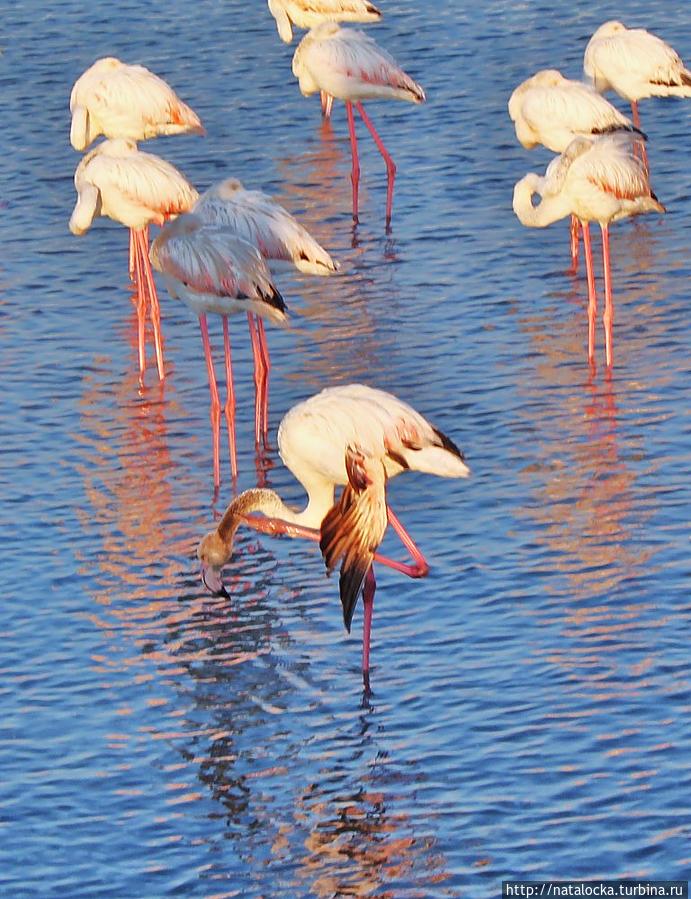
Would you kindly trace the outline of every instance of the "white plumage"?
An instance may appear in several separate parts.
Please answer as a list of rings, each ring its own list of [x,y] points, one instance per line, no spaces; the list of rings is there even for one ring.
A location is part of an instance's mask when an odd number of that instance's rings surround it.
[[[629,29],[619,21],[608,21],[598,28],[587,45],[584,57],[584,71],[599,91],[612,90],[632,103],[653,96],[668,96],[691,97],[691,73],[675,50],[658,37],[642,29]]]
[[[143,66],[126,64],[113,57],[106,57],[98,60],[80,76],[73,86],[70,99],[70,109],[72,116],[70,140],[75,149],[82,151],[101,133],[110,138],[148,139],[156,136],[183,133],[205,133],[197,114],[180,99],[167,83]]]
[[[293,37],[292,26],[302,29],[311,29],[325,21],[375,22],[381,18],[381,12],[367,0],[268,0],[269,9],[275,20],[280,37],[285,43],[290,43]]]
[[[226,179],[208,189],[195,204],[193,212],[205,222],[226,227],[256,247],[265,259],[291,261],[300,271],[320,275],[327,275],[337,270],[338,266],[330,256],[298,221],[279,204],[262,192],[246,190],[237,179]]]
[[[634,131],[633,123],[590,86],[564,77],[558,70],[541,70],[517,87],[512,94],[508,105],[509,115],[514,122],[517,138],[524,147],[531,148],[539,144],[555,152],[563,152],[572,140],[579,135],[589,137],[616,131]]]

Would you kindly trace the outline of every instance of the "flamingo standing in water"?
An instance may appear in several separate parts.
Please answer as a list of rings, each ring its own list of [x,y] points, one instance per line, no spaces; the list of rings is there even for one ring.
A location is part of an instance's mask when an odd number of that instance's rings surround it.
[[[328,275],[338,270],[338,265],[302,225],[279,204],[267,195],[259,191],[246,190],[238,179],[231,178],[214,185],[201,195],[192,211],[206,223],[225,227],[257,248],[264,259],[291,262],[302,272],[319,275]],[[256,406],[255,411],[255,440],[258,445],[261,437],[266,441],[268,436],[268,379],[270,367],[269,354],[262,319],[248,312],[248,321],[255,365]]]
[[[164,275],[167,288],[173,297],[182,299],[199,318],[210,386],[215,488],[220,485],[220,401],[212,357],[206,316],[209,312],[221,315],[223,320],[227,399],[225,407],[232,475],[237,476],[237,464],[235,444],[235,400],[233,386],[232,365],[227,316],[242,311],[269,318],[280,325],[286,321],[286,304],[273,283],[266,263],[256,248],[229,229],[207,225],[197,215],[190,213],[169,222],[152,243],[150,253],[152,265]]]
[[[541,144],[554,152],[562,153],[576,136],[595,137],[609,133],[629,132],[637,134],[642,141],[646,137],[623,115],[591,86],[565,78],[558,70],[546,69],[538,72],[526,80],[513,91],[508,104],[509,115],[515,125],[516,137],[527,150]],[[576,271],[578,262],[579,230],[578,217],[571,215],[571,245],[572,271]]]
[[[186,133],[205,134],[204,129],[199,118],[193,110],[181,100],[167,83],[142,65],[127,65],[114,57],[106,57],[98,60],[79,77],[71,90],[70,109],[72,116],[70,138],[72,146],[82,152],[100,133],[109,138],[127,138],[137,141],[163,135]]]
[[[369,649],[375,584],[374,560],[414,578],[425,576],[429,569],[424,557],[386,502],[386,482],[407,469],[448,477],[467,477],[470,471],[459,448],[415,410],[391,394],[359,384],[326,389],[290,409],[279,426],[278,443],[282,459],[308,493],[307,507],[299,512],[287,506],[274,490],[252,489],[240,494],[228,507],[216,530],[203,537],[198,550],[204,584],[214,593],[225,593],[220,570],[232,557],[234,536],[241,523],[268,534],[284,534],[318,541],[329,573],[340,564],[339,586],[345,626],[349,632],[355,607],[362,588],[364,609],[362,668],[366,688],[369,684]],[[389,522],[414,560],[412,566],[380,556],[377,552]],[[334,503],[335,486],[344,488],[339,500]]]
[[[358,222],[358,192],[360,171],[353,111],[354,103],[385,161],[387,170],[387,194],[386,221],[388,226],[391,219],[396,167],[365,110],[362,101],[376,99],[398,99],[419,104],[425,101],[424,90],[402,70],[391,56],[362,31],[342,28],[335,22],[325,22],[311,30],[300,42],[293,57],[292,69],[303,95],[307,96],[319,90],[345,102],[352,153],[353,220]]]
[[[159,379],[164,380],[164,370],[159,303],[148,255],[148,227],[151,222],[162,225],[167,218],[188,210],[198,198],[198,192],[174,166],[157,156],[139,151],[134,141],[123,139],[105,140],[82,158],[75,172],[74,181],[78,196],[69,224],[72,234],[83,235],[98,215],[109,217],[130,228],[130,247],[136,250],[131,256],[134,266],[138,328],[138,345],[140,377],[144,375],[146,365],[145,350],[145,320],[148,300],[153,328]]]
[[[367,0],[268,0],[269,9],[275,20],[279,35],[285,43],[290,43],[293,37],[292,26],[307,30],[311,29],[325,21],[340,22],[345,21],[365,23],[379,21],[381,14],[380,10]],[[321,91],[322,112],[325,117],[329,119],[333,97]]]
[[[631,103],[634,126],[641,128],[637,101],[654,96],[661,97],[666,96],[691,97],[691,72],[674,49],[654,34],[642,29],[629,29],[620,22],[612,20],[601,25],[591,37],[584,54],[584,72],[600,92],[612,90]],[[643,146],[644,165],[648,168],[647,155]]]
[[[526,226],[542,228],[568,215],[576,215],[582,224],[589,294],[588,315],[588,359],[594,361],[595,316],[597,312],[597,303],[589,226],[589,221],[598,221],[602,231],[605,302],[603,317],[606,347],[606,365],[611,368],[613,358],[612,353],[613,307],[609,242],[609,224],[622,218],[650,212],[666,212],[651,190],[647,172],[642,162],[634,156],[628,140],[609,136],[593,140],[581,137],[574,139],[563,153],[550,164],[544,177],[530,172],[514,186],[513,208],[520,221]],[[536,193],[540,198],[538,205],[533,207],[533,197]]]

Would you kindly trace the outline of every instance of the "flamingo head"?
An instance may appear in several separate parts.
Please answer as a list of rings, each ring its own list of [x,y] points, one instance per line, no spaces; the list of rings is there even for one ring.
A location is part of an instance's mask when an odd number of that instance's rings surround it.
[[[207,534],[201,541],[197,550],[197,556],[201,564],[201,578],[204,585],[213,595],[229,597],[222,578],[222,569],[229,559],[232,553],[232,544],[228,545],[216,530]]]

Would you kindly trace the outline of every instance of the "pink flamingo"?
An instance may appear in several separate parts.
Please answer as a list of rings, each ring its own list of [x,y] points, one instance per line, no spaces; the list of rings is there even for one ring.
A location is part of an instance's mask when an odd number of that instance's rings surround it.
[[[514,186],[513,208],[521,223],[529,227],[542,228],[568,215],[575,214],[582,224],[589,292],[588,319],[588,359],[594,361],[595,318],[597,311],[597,303],[589,226],[589,221],[598,221],[602,231],[605,292],[605,307],[603,317],[606,347],[606,365],[612,367],[613,325],[614,316],[609,243],[609,224],[622,218],[650,212],[666,212],[651,190],[647,172],[642,162],[633,155],[629,142],[612,136],[591,140],[581,137],[574,139],[565,151],[550,164],[544,177],[530,172]],[[540,198],[539,204],[533,207],[533,197],[536,193]]]
[[[211,592],[226,594],[220,571],[232,556],[234,535],[241,523],[268,534],[284,534],[318,541],[329,573],[340,564],[339,586],[345,627],[350,631],[354,610],[362,588],[364,609],[362,668],[366,688],[369,684],[370,635],[375,587],[374,560],[414,578],[427,575],[429,564],[386,502],[386,482],[407,469],[453,478],[469,476],[469,469],[456,445],[414,409],[391,394],[359,384],[326,389],[292,408],[283,418],[277,435],[281,458],[306,490],[309,502],[301,513],[289,508],[273,490],[251,489],[239,495],[228,507],[216,529],[204,537],[198,549],[204,583]],[[414,560],[412,565],[389,559],[376,553],[389,522]],[[333,502],[337,484],[344,488],[338,501]]]
[[[152,265],[163,274],[169,294],[185,302],[199,318],[211,394],[211,416],[215,488],[220,485],[220,401],[212,356],[206,315],[210,312],[222,315],[223,325],[227,396],[225,407],[232,476],[238,475],[235,438],[235,399],[233,385],[231,352],[227,316],[241,311],[268,318],[282,325],[286,320],[286,307],[280,294],[272,282],[269,270],[256,248],[226,228],[207,225],[194,213],[181,216],[167,224],[152,244],[150,252]]]
[[[148,301],[153,328],[159,379],[165,379],[159,303],[148,255],[148,227],[150,223],[162,225],[166,219],[189,209],[198,197],[197,191],[174,166],[157,156],[139,151],[134,141],[125,139],[105,140],[82,158],[75,172],[74,181],[78,196],[69,224],[72,234],[83,235],[97,216],[104,215],[130,228],[130,269],[134,272],[138,326],[138,345],[140,377],[144,376],[146,364],[145,351],[145,320]]]
[[[364,109],[362,101],[376,99],[397,99],[419,104],[425,101],[424,90],[404,72],[390,55],[376,44],[374,40],[361,31],[343,28],[333,22],[326,22],[314,28],[302,39],[294,54],[292,67],[293,73],[298,79],[301,92],[305,97],[319,90],[345,102],[352,153],[353,220],[358,222],[358,192],[360,171],[353,111],[354,104],[375,142],[385,162],[387,170],[387,190],[386,223],[391,221],[396,166]]]

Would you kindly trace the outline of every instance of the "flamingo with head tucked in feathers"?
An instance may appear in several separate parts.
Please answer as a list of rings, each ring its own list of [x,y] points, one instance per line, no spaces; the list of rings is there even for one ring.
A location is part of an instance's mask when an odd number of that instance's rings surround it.
[[[291,262],[299,271],[319,275],[329,275],[338,270],[338,265],[327,252],[287,210],[267,195],[259,191],[246,190],[238,179],[229,178],[212,186],[200,196],[192,211],[206,223],[227,228],[257,248],[265,260]],[[269,354],[262,319],[247,312],[254,357],[257,407],[255,411],[255,439],[258,445],[261,436],[266,443],[268,435],[268,414],[266,404],[268,400]]]
[[[292,26],[302,29],[309,30],[326,21],[337,22],[358,22],[367,23],[379,21],[381,14],[380,10],[367,0],[268,0],[269,9],[275,20],[279,35],[285,43],[291,43],[293,36]],[[333,97],[322,91],[321,95],[322,111],[325,118],[330,118]]]
[[[282,459],[309,495],[307,506],[301,512],[288,507],[274,491],[263,489],[246,490],[230,504],[216,529],[204,537],[198,549],[203,581],[212,592],[225,593],[221,572],[232,556],[235,533],[242,523],[265,533],[302,537],[318,541],[329,573],[340,565],[339,587],[345,626],[349,632],[354,612],[361,589],[364,608],[362,667],[366,688],[369,684],[370,637],[375,584],[373,562],[377,561],[411,577],[421,577],[429,573],[426,560],[385,500],[387,480],[408,469],[452,478],[467,477],[470,471],[458,446],[411,407],[389,393],[358,384],[329,388],[293,407],[282,420],[277,437]],[[414,560],[412,565],[382,557],[377,551],[389,522]],[[334,503],[335,486],[344,486],[340,498]]]
[[[193,110],[183,102],[166,82],[143,66],[126,64],[113,57],[106,57],[98,60],[81,75],[72,88],[70,100],[70,109],[72,117],[70,138],[73,148],[82,151],[101,133],[108,138],[126,138],[137,141],[163,135],[186,133],[205,134],[204,129],[199,118]]]
[[[588,358],[592,363],[594,356],[595,319],[597,303],[589,226],[589,221],[596,221],[601,226],[603,245],[603,267],[605,287],[605,307],[603,315],[606,347],[606,365],[612,366],[613,324],[614,317],[609,244],[609,224],[622,218],[650,212],[666,212],[651,190],[647,172],[641,160],[634,156],[629,139],[608,135],[594,140],[582,137],[575,138],[563,153],[551,162],[544,177],[530,172],[514,186],[513,208],[520,221],[526,226],[542,228],[568,215],[575,214],[582,223],[589,293],[588,316]],[[533,206],[533,197],[537,194],[541,200]]]
[[[562,153],[575,137],[595,137],[610,133],[633,133],[645,141],[645,136],[623,115],[591,86],[565,78],[558,70],[549,69],[538,72],[523,82],[513,91],[508,104],[509,115],[515,125],[516,136],[521,144],[529,150],[541,144],[554,152]],[[571,230],[571,244],[572,272],[576,270],[578,261],[578,218],[572,215]]]
[[[652,97],[691,97],[691,72],[674,49],[657,36],[643,29],[630,29],[618,21],[613,20],[600,25],[591,38],[584,53],[584,72],[600,92],[612,90],[631,103],[634,126],[640,128],[638,100]],[[643,146],[644,162],[647,168],[647,158]]]
[[[286,323],[286,309],[284,301],[274,285],[266,263],[256,248],[228,228],[205,224],[199,216],[189,212],[167,224],[151,245],[150,254],[152,265],[162,273],[170,294],[186,303],[199,319],[211,394],[211,416],[215,488],[220,485],[220,402],[208,331],[207,312],[221,315],[223,322],[227,396],[225,414],[228,430],[231,469],[233,476],[238,475],[235,442],[235,405],[230,344],[227,317],[231,314],[242,312],[268,318],[278,324]],[[262,408],[266,407],[267,400],[262,399]]]
[[[425,94],[421,86],[411,79],[387,52],[378,46],[375,41],[362,31],[340,27],[337,23],[327,22],[314,28],[302,39],[295,52],[292,65],[293,74],[298,78],[301,92],[305,97],[319,90],[345,102],[352,154],[353,219],[358,222],[358,192],[360,171],[353,112],[354,103],[385,161],[387,172],[387,192],[386,221],[388,226],[391,219],[396,167],[363,106],[363,101],[378,99],[397,99],[419,104],[425,101]]]
[[[69,224],[72,234],[83,235],[97,216],[104,215],[130,228],[130,269],[134,272],[138,329],[138,345],[140,377],[144,375],[146,363],[145,352],[145,321],[148,302],[153,327],[159,378],[164,379],[164,366],[159,303],[148,255],[148,226],[152,223],[162,225],[165,220],[189,209],[198,198],[198,192],[176,168],[158,156],[140,151],[133,140],[117,139],[104,141],[82,158],[75,172],[74,181],[78,196]]]

